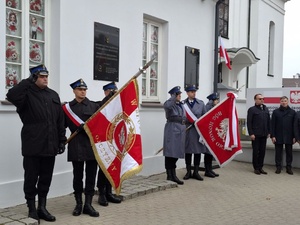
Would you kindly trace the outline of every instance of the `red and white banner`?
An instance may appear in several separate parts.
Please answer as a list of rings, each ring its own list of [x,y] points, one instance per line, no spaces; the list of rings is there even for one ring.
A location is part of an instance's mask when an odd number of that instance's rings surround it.
[[[133,79],[121,89],[85,123],[84,128],[90,139],[97,162],[115,190],[118,195],[121,191],[121,185],[124,180],[141,171],[142,167],[142,149],[139,112],[138,107],[138,87],[136,79]]]
[[[231,70],[232,69],[230,64],[230,60],[228,54],[224,45],[221,36],[219,36],[220,47],[219,51],[220,53],[220,57],[223,57],[225,61],[225,63],[229,70]]]
[[[198,119],[195,123],[196,129],[207,147],[218,163],[221,167],[225,165],[233,159],[237,155],[242,153],[239,134],[238,129],[238,118],[235,105],[236,94],[229,92],[226,99],[214,107],[203,116]]]

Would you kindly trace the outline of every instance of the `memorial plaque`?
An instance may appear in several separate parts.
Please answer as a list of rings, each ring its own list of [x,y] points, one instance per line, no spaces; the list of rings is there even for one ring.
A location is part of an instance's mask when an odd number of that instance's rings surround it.
[[[199,68],[200,54],[200,50],[195,48],[185,46],[185,87],[191,85],[196,85],[196,88],[200,87],[199,86]]]
[[[107,25],[95,22],[94,25],[94,80],[114,81],[117,82],[119,81],[119,28],[112,27]]]

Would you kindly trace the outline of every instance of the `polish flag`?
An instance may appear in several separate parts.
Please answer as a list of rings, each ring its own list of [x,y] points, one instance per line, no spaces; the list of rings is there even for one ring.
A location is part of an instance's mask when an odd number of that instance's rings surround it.
[[[225,63],[229,70],[231,70],[232,69],[230,64],[230,60],[227,52],[223,43],[221,36],[219,36],[220,47],[219,51],[220,53],[220,57],[223,57],[225,61]]]

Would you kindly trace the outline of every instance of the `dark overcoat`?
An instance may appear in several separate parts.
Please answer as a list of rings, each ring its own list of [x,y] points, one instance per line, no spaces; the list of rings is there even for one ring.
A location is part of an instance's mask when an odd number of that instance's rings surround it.
[[[276,143],[274,144],[293,144],[293,138],[295,138],[294,128],[296,120],[296,114],[295,110],[291,109],[289,106],[285,108],[280,106],[280,107],[274,110],[272,115],[271,122],[271,137],[275,137],[276,139]]]
[[[205,146],[199,140],[200,137],[195,127],[193,125],[191,128],[186,131],[186,132],[185,153],[198,154],[203,153],[207,153],[207,150]],[[187,99],[189,98],[185,99],[183,103],[187,105],[191,111],[196,117],[197,118],[199,118],[206,113],[206,110],[205,105],[203,101],[196,98],[194,99],[193,103],[188,102],[190,101]],[[187,123],[187,127],[189,127],[190,123]]]
[[[89,138],[84,129],[82,129],[68,144],[68,161],[82,161],[95,160],[94,152],[93,151]],[[99,104],[96,103],[91,101],[87,98],[85,98],[82,102],[78,103],[75,99],[69,103],[71,110],[84,122],[90,118],[97,110],[99,108]],[[65,115],[65,126],[70,128],[71,133],[75,132],[78,128],[66,114]]]
[[[185,148],[186,124],[181,121],[186,121],[185,112],[181,102],[176,102],[176,96],[172,95],[164,104],[165,115],[168,122],[165,125],[164,132],[163,155],[168,157],[179,158],[184,158]]]
[[[254,135],[258,137],[266,137],[271,133],[270,118],[270,114],[268,108],[264,105],[262,104],[261,106],[255,105],[249,108],[247,114],[247,127],[249,135]]]
[[[66,141],[64,122],[64,115],[59,96],[55,91],[47,87],[42,89],[27,79],[25,79],[7,92],[7,99],[17,107],[17,111],[23,124],[21,133],[22,147],[22,156],[53,156],[57,155],[59,143]]]

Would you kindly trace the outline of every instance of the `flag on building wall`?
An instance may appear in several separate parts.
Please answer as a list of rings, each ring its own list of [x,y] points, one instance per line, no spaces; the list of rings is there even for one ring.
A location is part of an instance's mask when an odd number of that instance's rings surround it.
[[[238,130],[238,118],[235,105],[235,101],[236,95],[232,92],[227,93],[227,98],[213,108],[195,122],[195,126],[200,136],[203,140],[205,144],[220,166],[224,166],[229,162],[237,155],[242,153],[242,152]]]
[[[225,47],[223,43],[222,37],[220,35],[219,37],[220,47],[219,51],[220,55],[220,57],[223,57],[225,61],[225,63],[229,70],[231,70],[232,69],[230,64],[230,60],[227,52]]]
[[[138,107],[138,85],[136,79],[133,79],[121,89],[85,123],[84,128],[90,139],[97,162],[115,190],[118,195],[121,191],[121,185],[124,180],[141,171],[142,167],[142,149],[139,112]]]

